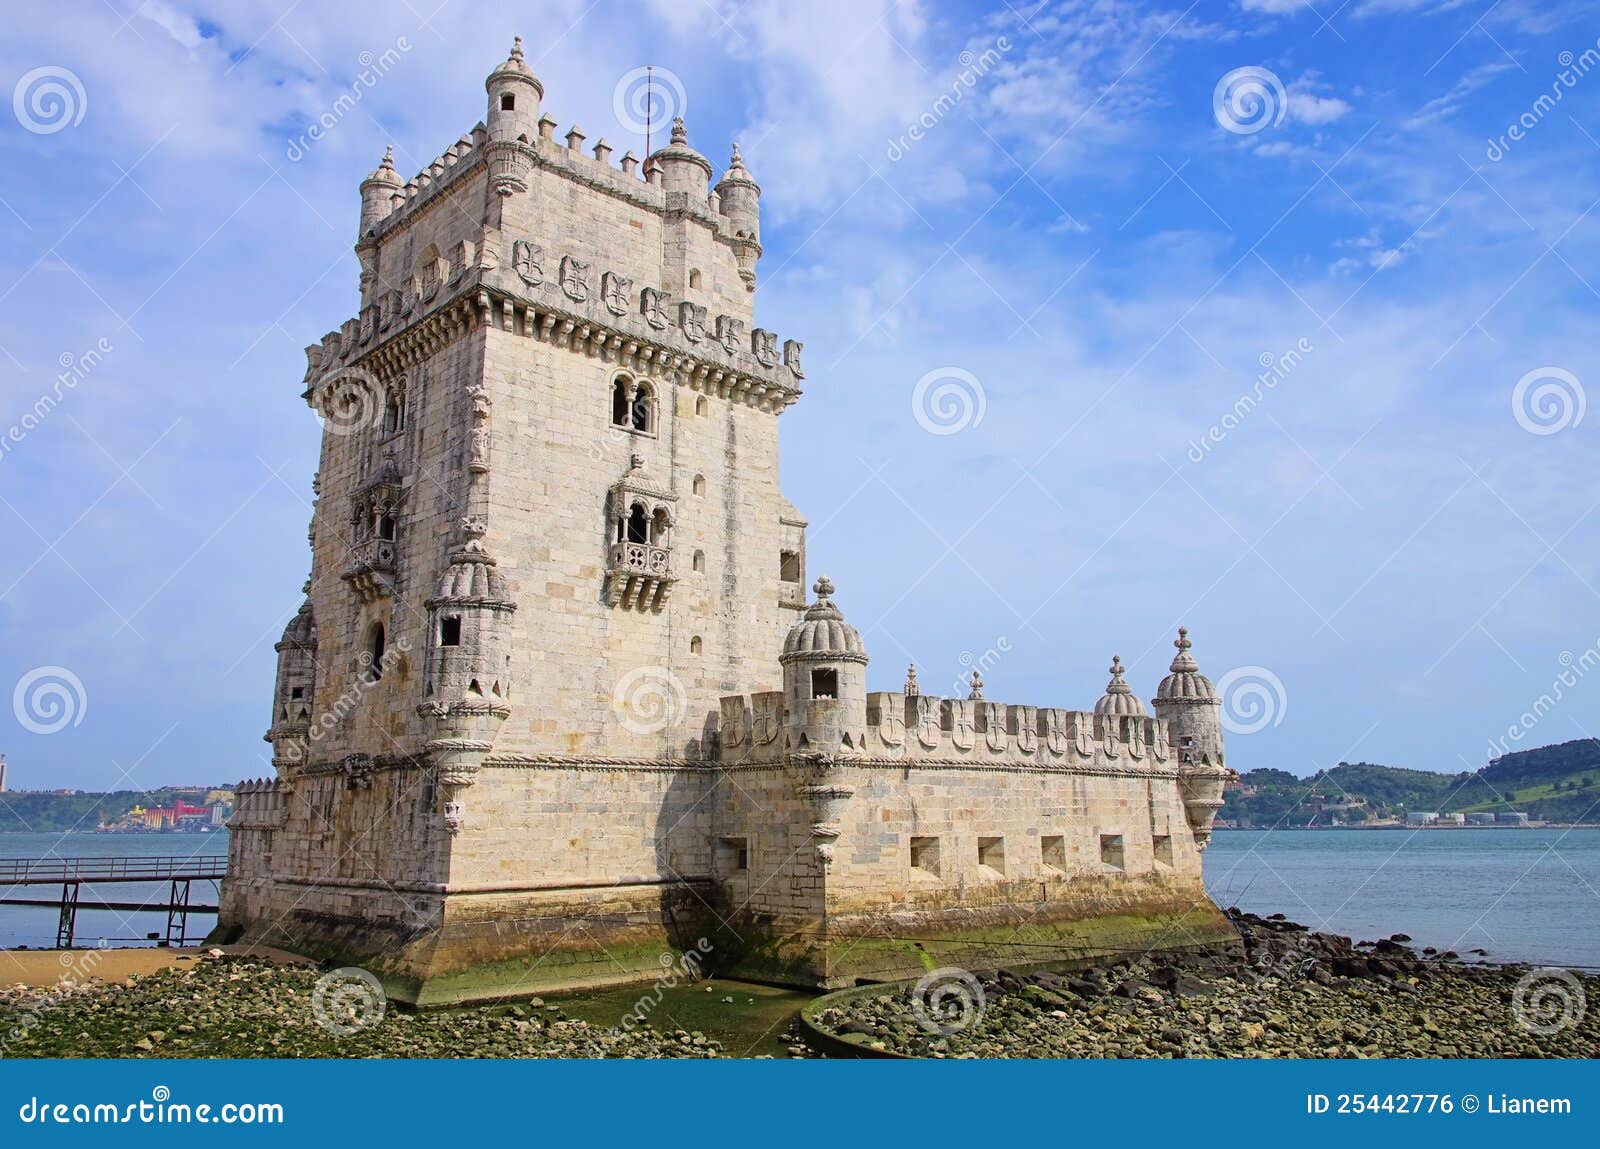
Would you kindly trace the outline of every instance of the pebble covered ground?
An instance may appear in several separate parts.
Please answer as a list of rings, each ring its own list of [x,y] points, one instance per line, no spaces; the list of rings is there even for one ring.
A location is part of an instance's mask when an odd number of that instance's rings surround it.
[[[179,967],[132,978],[128,984],[93,981],[38,989],[18,986],[0,991],[0,1057],[224,1058],[707,1058],[721,1055],[719,1043],[699,1033],[642,1028],[618,1032],[567,1017],[559,1007],[536,997],[510,1003],[443,1011],[406,1012],[387,1006],[379,1016],[372,1007],[377,997],[365,983],[347,976],[318,985],[325,975],[319,970],[241,958],[205,956]]]
[[[1233,913],[1246,945],[1245,961],[1208,955],[1139,957],[1076,974],[939,971],[914,987],[860,998],[818,1015],[823,1029],[874,1050],[939,1058],[1157,1058],[1600,1057],[1600,981],[1573,971],[1463,964],[1452,954],[1415,953],[1403,935],[1370,944],[1310,931],[1292,922]]]

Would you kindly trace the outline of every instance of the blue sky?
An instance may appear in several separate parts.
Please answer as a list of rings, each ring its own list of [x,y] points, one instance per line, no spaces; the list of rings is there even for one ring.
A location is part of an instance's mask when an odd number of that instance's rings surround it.
[[[1600,297],[1600,17],[1590,5],[1519,0],[1249,0],[1200,4],[618,3],[300,5],[104,0],[64,18],[55,4],[13,6],[0,55],[12,111],[0,119],[0,686],[14,695],[0,722],[14,787],[146,785],[263,775],[274,642],[298,605],[319,426],[298,397],[307,345],[355,311],[357,184],[391,142],[403,174],[416,172],[484,115],[482,80],[520,32],[559,124],[643,152],[617,108],[617,85],[645,63],[678,78],[691,141],[721,166],[735,137],[765,194],[759,320],[806,343],[807,397],[783,417],[785,490],[812,522],[808,556],[867,639],[873,689],[895,689],[912,659],[931,694],[981,662],[990,699],[1085,708],[1100,695],[1113,651],[1147,699],[1165,669],[1175,626],[1188,624],[1202,669],[1230,686],[1232,765],[1309,772],[1345,759],[1454,771],[1482,766],[1493,739],[1524,747],[1591,735],[1600,727],[1600,675],[1584,678],[1600,639],[1600,525],[1592,464],[1600,414],[1583,417]],[[301,137],[354,86],[363,99],[311,142]],[[390,53],[370,88],[357,76]]]

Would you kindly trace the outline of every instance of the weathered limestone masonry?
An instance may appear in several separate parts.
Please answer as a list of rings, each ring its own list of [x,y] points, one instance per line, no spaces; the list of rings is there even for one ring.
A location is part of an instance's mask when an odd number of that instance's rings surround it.
[[[1216,697],[1181,642],[1152,719],[1115,670],[1094,714],[958,699],[866,692],[867,655],[820,579],[807,606],[805,521],[778,489],[778,416],[801,395],[801,345],[753,325],[760,190],[735,151],[720,181],[675,121],[668,145],[640,162],[570,129],[561,144],[519,44],[487,80],[488,116],[410,182],[401,182],[390,156],[360,184],[360,313],[308,349],[304,397],[324,420],[307,599],[282,639],[270,732],[275,778],[242,785],[217,934],[364,964],[384,975],[393,993],[424,1004],[656,976],[663,952],[710,937],[749,974],[819,986],[919,972],[932,957],[1014,966],[1122,948],[1216,943],[1233,935],[1201,889],[1199,861],[1226,777]]]

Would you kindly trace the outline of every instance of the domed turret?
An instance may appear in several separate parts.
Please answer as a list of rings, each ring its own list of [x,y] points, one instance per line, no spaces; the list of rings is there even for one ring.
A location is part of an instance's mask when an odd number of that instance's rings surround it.
[[[487,78],[488,108],[485,122],[490,140],[522,140],[530,143],[537,138],[537,128],[544,91],[541,83],[525,63],[521,37],[516,36],[509,58],[496,68]]]
[[[733,231],[734,247],[740,275],[750,289],[754,290],[756,261],[761,257],[759,203],[760,189],[743,164],[737,143],[734,143],[729,168],[714,189],[718,197],[721,213],[728,221]]]
[[[274,746],[274,763],[283,777],[289,767],[304,763],[312,715],[316,675],[317,625],[309,597],[288,624],[279,643],[274,648],[278,655],[278,663],[272,724],[264,738]]]
[[[835,586],[823,575],[812,588],[818,597],[787,634],[779,661],[783,668],[785,702],[794,748],[828,752],[842,746],[860,748],[866,732],[866,692],[865,669],[869,660],[859,632],[846,621],[831,597]]]
[[[668,192],[687,192],[693,201],[703,205],[708,195],[709,182],[713,173],[712,165],[703,155],[688,145],[685,125],[681,116],[673,120],[669,145],[653,153],[646,161],[646,171],[659,170],[661,174],[661,187]]]
[[[1159,684],[1157,695],[1158,700],[1189,700],[1200,701],[1215,700],[1216,696],[1211,681],[1200,673],[1197,663],[1189,653],[1192,644],[1187,637],[1187,628],[1180,627],[1175,645],[1179,652],[1170,665],[1170,673]]]
[[[1094,714],[1111,717],[1146,717],[1146,711],[1141,701],[1124,680],[1125,669],[1121,663],[1119,656],[1114,655],[1109,672],[1112,676],[1104,694],[1094,707]]]
[[[360,186],[361,205],[360,234],[365,237],[370,230],[389,215],[393,209],[392,196],[404,185],[393,165],[393,146],[387,148],[380,165],[363,180]]]
[[[1180,765],[1187,763],[1219,765],[1223,764],[1223,746],[1220,719],[1221,706],[1210,680],[1200,673],[1197,663],[1190,653],[1192,645],[1186,627],[1180,627],[1174,644],[1178,652],[1170,666],[1170,672],[1160,683],[1154,703],[1156,715],[1170,722],[1170,741],[1178,755]]]

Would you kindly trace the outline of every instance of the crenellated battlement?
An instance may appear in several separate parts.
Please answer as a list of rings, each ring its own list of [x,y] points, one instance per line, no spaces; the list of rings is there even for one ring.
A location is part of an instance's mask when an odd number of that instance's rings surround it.
[[[1168,720],[1149,716],[1111,716],[1082,711],[896,692],[871,692],[866,695],[866,725],[859,731],[843,730],[838,754],[901,760],[910,765],[990,764],[1070,770],[1075,768],[1176,769]],[[786,703],[783,691],[722,697],[718,727],[719,763],[724,767],[766,762],[818,749],[806,731],[834,727],[845,704],[835,699],[807,699]]]
[[[249,830],[273,830],[281,828],[286,823],[289,788],[276,779],[257,779],[238,783],[235,788],[235,809],[227,824],[230,831]]]

